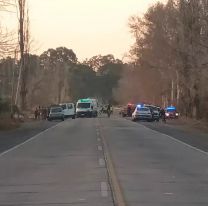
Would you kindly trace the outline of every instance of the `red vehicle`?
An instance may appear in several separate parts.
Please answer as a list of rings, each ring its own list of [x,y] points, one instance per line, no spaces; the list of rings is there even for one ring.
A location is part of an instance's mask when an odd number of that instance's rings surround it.
[[[120,113],[121,113],[122,117],[131,117],[133,112],[134,112],[134,111],[136,107],[136,105],[131,103],[129,103],[124,107],[123,107]]]
[[[166,118],[169,119],[177,119],[179,116],[179,114],[174,106],[169,106],[171,107],[167,107],[165,110],[166,113],[165,114]]]

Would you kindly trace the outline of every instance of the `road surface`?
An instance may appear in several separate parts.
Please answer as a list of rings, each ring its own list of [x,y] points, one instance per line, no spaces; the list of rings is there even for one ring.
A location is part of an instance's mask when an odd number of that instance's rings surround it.
[[[203,206],[208,205],[208,154],[200,148],[196,148],[173,137],[148,128],[141,124],[135,123],[118,117],[104,118],[85,118],[73,120],[68,120],[55,125],[11,149],[2,151],[0,155],[0,206],[58,206],[62,205],[89,206],[141,206]]]

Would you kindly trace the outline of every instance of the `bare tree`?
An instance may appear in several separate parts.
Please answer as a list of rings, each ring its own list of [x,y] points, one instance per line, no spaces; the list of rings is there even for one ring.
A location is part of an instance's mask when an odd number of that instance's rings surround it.
[[[19,92],[19,88],[20,86],[20,91],[21,103],[20,101],[21,108],[22,110],[26,109],[26,105],[27,87],[28,67],[29,64],[27,60],[28,60],[28,57],[30,45],[29,25],[29,13],[27,8],[26,10],[26,0],[18,0],[18,7],[19,33],[18,31],[19,37],[20,57],[20,72],[18,84],[17,89],[17,93]]]

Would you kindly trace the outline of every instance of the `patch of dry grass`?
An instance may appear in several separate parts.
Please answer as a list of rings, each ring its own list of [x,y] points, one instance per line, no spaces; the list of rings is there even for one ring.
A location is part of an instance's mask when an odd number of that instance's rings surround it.
[[[20,122],[17,120],[11,119],[10,114],[0,114],[0,130],[11,130],[19,127],[20,126]]]

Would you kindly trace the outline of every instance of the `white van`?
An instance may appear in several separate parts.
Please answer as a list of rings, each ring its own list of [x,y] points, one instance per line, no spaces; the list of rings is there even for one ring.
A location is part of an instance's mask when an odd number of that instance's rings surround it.
[[[80,117],[84,116],[91,117],[97,117],[98,113],[98,101],[96,99],[92,99],[88,98],[86,99],[82,99],[78,100],[77,104],[76,105],[76,117]]]
[[[59,104],[62,108],[63,109],[64,117],[70,117],[74,119],[76,115],[75,111],[75,107],[74,103],[62,103],[60,104]]]

